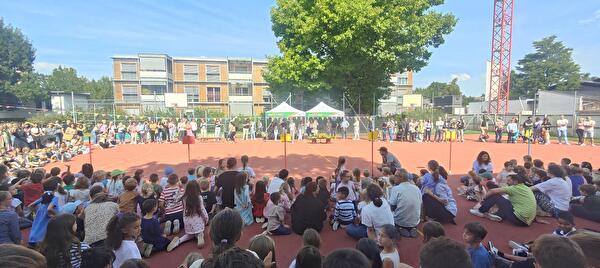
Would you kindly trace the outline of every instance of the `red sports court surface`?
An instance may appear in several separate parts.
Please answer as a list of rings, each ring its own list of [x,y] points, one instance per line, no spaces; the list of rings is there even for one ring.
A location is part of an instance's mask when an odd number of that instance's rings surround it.
[[[522,156],[527,154],[527,144],[500,144],[475,142],[475,136],[470,136],[466,143],[427,143],[423,144],[375,142],[373,151],[369,141],[336,140],[329,144],[311,144],[306,141],[287,143],[287,167],[290,171],[290,175],[298,180],[303,176],[329,176],[335,168],[338,156],[346,156],[346,168],[371,168],[371,156],[373,152],[376,167],[382,160],[376,149],[380,146],[386,146],[410,172],[416,173],[432,159],[436,159],[453,174],[448,181],[454,190],[459,184],[457,180],[469,170],[479,151],[485,150],[490,153],[496,172],[500,171],[504,162],[511,159],[517,159],[522,165]],[[260,178],[264,175],[272,176],[284,167],[284,144],[279,142],[257,140],[232,143],[222,142],[218,143],[210,142],[191,145],[191,163],[188,163],[187,145],[171,144],[124,145],[106,150],[94,149],[92,156],[94,168],[100,170],[125,169],[129,175],[137,169],[144,169],[146,177],[155,172],[161,175],[165,166],[172,166],[180,176],[185,174],[187,168],[202,165],[216,166],[218,159],[229,157],[239,158],[245,154],[250,156],[250,165]],[[479,221],[485,224],[488,230],[487,240],[492,240],[502,250],[508,250],[507,240],[526,241],[535,239],[538,235],[551,232],[556,226],[556,221],[550,218],[548,225],[534,223],[530,228],[515,227],[506,223],[497,223],[470,215],[468,210],[475,204],[455,195],[458,205],[457,225],[445,225],[447,236],[462,242],[462,228],[467,222]],[[532,145],[532,156],[543,160],[546,164],[552,162],[559,162],[562,157],[570,157],[574,162],[589,161],[596,168],[600,167],[599,147],[553,145]],[[287,267],[303,244],[301,236],[293,234],[288,236],[273,236],[276,243],[276,261],[280,267]],[[156,253],[148,260],[152,267],[177,267],[189,252],[196,251],[195,241],[191,241],[170,252]],[[338,248],[355,247],[355,241],[346,236],[342,228],[335,233],[327,225],[321,233],[323,243],[321,251],[324,256]],[[413,239],[403,238],[398,244],[401,261],[418,268],[418,253],[422,245],[422,236]],[[245,228],[238,245],[246,248],[251,237],[262,232],[259,223]],[[577,227],[600,230],[600,224],[576,218]],[[83,163],[89,162],[89,156],[79,156],[69,163],[76,172]],[[205,257],[210,255],[209,237],[206,233],[207,246],[199,251]],[[452,149],[452,162],[450,166],[450,145]],[[61,163],[47,167],[59,166],[64,169]]]

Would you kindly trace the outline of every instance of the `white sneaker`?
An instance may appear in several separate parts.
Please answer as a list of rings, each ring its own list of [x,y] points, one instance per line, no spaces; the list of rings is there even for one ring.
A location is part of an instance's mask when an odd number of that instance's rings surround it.
[[[263,223],[261,227],[262,229],[266,229],[268,226],[268,222],[264,223]]]
[[[498,222],[502,221],[502,218],[497,215],[490,213],[486,213],[485,215],[489,220]]]
[[[163,233],[167,236],[171,234],[171,230],[172,222],[170,221],[166,221],[164,225],[164,228]]]
[[[197,247],[200,248],[204,247],[205,242],[204,238],[204,234],[202,233],[196,235],[197,241]]]
[[[147,244],[145,243],[143,247],[143,253],[144,257],[148,258],[149,256],[150,258],[153,249],[153,245],[151,244]]]
[[[171,233],[175,234],[178,234],[180,230],[180,223],[178,219],[177,219],[173,221],[173,232]]]
[[[166,252],[170,252],[180,244],[180,238],[176,236],[177,237],[174,237],[168,245],[166,250],[168,251]]]
[[[479,209],[471,209],[469,210],[470,214],[483,218],[487,217],[486,216],[485,214],[479,211]]]
[[[334,222],[332,227],[333,231],[336,231],[338,229],[339,225],[340,225],[338,221],[336,221]]]
[[[508,244],[512,249],[519,251],[523,251],[527,252],[528,250],[529,249],[525,247],[521,244],[511,240],[510,241],[509,239]]]

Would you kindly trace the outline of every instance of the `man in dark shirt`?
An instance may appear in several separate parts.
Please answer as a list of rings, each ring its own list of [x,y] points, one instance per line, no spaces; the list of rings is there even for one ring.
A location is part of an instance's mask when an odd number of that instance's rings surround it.
[[[235,204],[234,203],[234,192],[235,178],[239,172],[234,169],[236,169],[237,161],[235,158],[228,158],[226,165],[227,171],[224,172],[216,178],[215,183],[216,187],[221,189],[221,195],[224,208],[225,207],[234,208]]]

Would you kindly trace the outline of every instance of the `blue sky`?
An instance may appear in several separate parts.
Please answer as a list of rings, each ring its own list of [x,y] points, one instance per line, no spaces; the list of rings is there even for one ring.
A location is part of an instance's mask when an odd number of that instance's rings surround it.
[[[120,54],[134,54],[144,52],[158,52],[176,56],[241,57],[263,58],[278,53],[271,27],[269,12],[274,0],[242,0],[132,1],[39,1],[24,0],[20,1],[0,1],[0,15],[5,21],[22,30],[29,38],[37,50],[35,66],[39,72],[48,73],[60,64],[76,68],[80,74],[90,78],[112,75],[111,55]],[[531,43],[553,33],[568,46],[574,49],[574,58],[584,71],[600,77],[600,0],[547,0],[543,1],[515,0],[515,22],[513,32],[513,65],[526,54],[532,51]],[[453,77],[459,77],[462,90],[468,95],[479,95],[483,93],[485,72],[485,63],[490,57],[492,10],[492,0],[446,0],[445,4],[437,9],[454,13],[459,20],[454,32],[446,37],[446,43],[434,51],[428,66],[415,75],[415,87],[423,87],[434,81],[448,82]]]

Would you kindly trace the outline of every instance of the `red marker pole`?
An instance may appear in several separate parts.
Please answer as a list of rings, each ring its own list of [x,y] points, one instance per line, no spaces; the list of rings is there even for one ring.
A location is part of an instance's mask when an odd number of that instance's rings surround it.
[[[451,174],[452,170],[452,142],[453,144],[452,136],[450,136],[450,140],[449,157],[449,171]]]
[[[284,151],[284,168],[287,169],[287,132],[284,128],[283,135]]]
[[[371,141],[371,174],[374,174],[374,143],[375,133],[373,130],[370,135]]]
[[[88,140],[89,157],[89,163],[92,164],[92,151],[91,140],[91,136]]]

